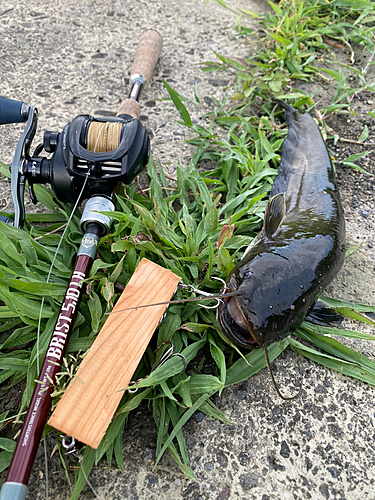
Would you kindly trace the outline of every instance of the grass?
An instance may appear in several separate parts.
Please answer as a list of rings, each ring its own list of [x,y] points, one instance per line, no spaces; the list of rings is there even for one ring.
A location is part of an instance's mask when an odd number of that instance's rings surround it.
[[[373,92],[375,88],[374,83],[367,81],[368,70],[374,64],[375,42],[373,32],[373,25],[375,20],[373,4],[368,0],[351,2],[336,0],[282,0],[277,4],[268,1],[270,7],[267,13],[259,14],[246,10],[242,10],[238,19],[237,33],[243,37],[248,37],[251,45],[250,56],[246,58],[228,57],[216,54],[218,60],[205,63],[204,70],[208,72],[230,71],[236,75],[238,88],[230,97],[239,104],[228,109],[218,105],[214,118],[220,125],[229,127],[235,123],[240,128],[255,103],[262,102],[261,114],[272,113],[270,105],[276,99],[291,101],[297,108],[304,107],[315,110],[323,129],[323,134],[331,132],[324,119],[332,113],[354,113],[351,106],[354,97],[364,91]],[[315,101],[313,89],[310,93],[301,90],[302,83],[322,80],[336,87],[336,93],[328,104],[323,105]],[[250,16],[258,20],[260,31],[256,32],[244,26],[246,18]],[[368,62],[360,69],[354,66],[354,52],[363,55]],[[347,55],[338,59],[338,53]],[[373,117],[375,113],[371,111],[367,113]],[[350,79],[355,80],[355,86]]]
[[[255,54],[246,60],[218,56],[218,61],[205,64],[205,71],[234,71],[238,84],[230,102],[225,96],[208,118],[222,128],[218,134],[193,122],[182,98],[165,81],[165,86],[180,118],[180,125],[190,128],[195,152],[187,169],[177,166],[177,183],[172,192],[160,164],[148,163],[150,190],[147,194],[138,192],[134,184],[116,196],[113,230],[100,241],[98,258],[94,262],[69,345],[67,360],[55,391],[55,405],[80,359],[89,348],[119,296],[119,289],[127,283],[141,258],[146,257],[180,275],[183,282],[216,294],[222,285],[212,277],[225,278],[242,255],[244,250],[261,228],[268,195],[277,172],[282,144],[287,132],[274,99],[290,100],[296,107],[314,109],[322,119],[329,113],[351,112],[351,99],[355,92],[372,89],[364,72],[357,72],[360,85],[352,89],[340,67],[329,67],[333,54],[327,39],[348,46],[361,44],[371,59],[374,48],[371,28],[375,9],[369,1],[352,2],[302,1],[285,0],[271,6],[270,12],[258,17],[262,29]],[[227,423],[228,419],[212,402],[211,397],[231,385],[247,379],[266,366],[262,349],[245,354],[234,352],[220,333],[213,310],[202,309],[196,301],[171,305],[134,375],[139,390],[134,394],[125,389],[120,406],[98,449],[85,448],[71,498],[77,500],[92,466],[105,456],[110,467],[113,459],[123,471],[122,436],[127,417],[145,401],[151,409],[158,430],[156,438],[156,464],[168,450],[188,478],[194,479],[182,430],[183,426],[196,410]],[[4,304],[0,307],[0,381],[8,388],[25,380],[25,387],[19,417],[28,405],[37,374],[35,344],[41,299],[45,300],[41,322],[40,353],[45,353],[82,235],[79,226],[80,213],[74,214],[56,258],[50,284],[45,282],[61,231],[71,212],[71,207],[56,200],[45,187],[35,186],[37,197],[51,213],[27,216],[26,230],[19,230],[0,222],[0,295]],[[269,346],[269,356],[271,361],[289,346],[318,363],[375,386],[375,362],[348,348],[331,336],[353,337],[371,341],[374,337],[364,333],[320,327],[304,322],[294,335]],[[329,106],[319,108],[313,96],[294,87],[298,82],[330,77],[337,85],[337,93]],[[343,303],[322,298],[346,316],[375,325],[362,313],[375,311],[375,307]],[[15,444],[13,440],[1,438],[0,468],[7,468]],[[171,342],[176,352],[181,353],[189,363],[186,371],[181,357],[172,357],[158,367],[162,354],[167,348],[166,342]],[[244,16],[256,14],[243,11],[237,33],[245,36],[250,33],[243,23]],[[201,352],[212,357],[213,371],[206,371]],[[180,299],[193,295],[180,289],[173,298]],[[193,99],[195,105],[200,106],[198,88]],[[352,166],[361,156],[357,156],[345,160]],[[4,425],[11,416],[6,412],[0,418]],[[1,173],[9,175],[6,165],[1,165]],[[204,171],[202,165],[214,166]]]

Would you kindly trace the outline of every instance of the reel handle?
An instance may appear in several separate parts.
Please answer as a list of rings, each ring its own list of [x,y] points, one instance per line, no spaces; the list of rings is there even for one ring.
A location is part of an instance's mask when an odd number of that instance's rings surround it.
[[[132,82],[132,87],[129,98],[123,101],[117,113],[117,116],[125,114],[139,119],[140,115],[140,106],[138,102],[142,88],[148,83],[149,83],[157,61],[159,57],[162,48],[163,42],[161,35],[155,30],[151,29],[143,32],[140,38],[131,70],[130,78]]]
[[[28,116],[29,106],[23,102],[14,100],[4,97],[0,97],[0,125],[3,124],[20,123],[28,120]]]

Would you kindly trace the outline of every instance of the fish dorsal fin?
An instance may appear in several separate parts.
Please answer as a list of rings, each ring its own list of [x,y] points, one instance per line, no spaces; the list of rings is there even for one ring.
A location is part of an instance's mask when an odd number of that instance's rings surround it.
[[[264,219],[264,223],[263,230],[265,236],[270,239],[273,237],[280,227],[285,216],[286,211],[285,198],[284,193],[279,193],[270,199],[266,208]]]

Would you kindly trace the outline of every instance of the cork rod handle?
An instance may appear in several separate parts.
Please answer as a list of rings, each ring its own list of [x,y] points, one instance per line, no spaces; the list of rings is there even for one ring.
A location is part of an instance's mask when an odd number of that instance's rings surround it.
[[[119,108],[116,116],[123,115],[129,115],[134,118],[140,119],[141,108],[138,102],[132,99],[128,98],[122,102]]]
[[[163,42],[161,35],[155,30],[147,30],[141,35],[133,64],[131,70],[131,78],[136,75],[144,77],[147,81],[149,83],[157,61],[159,57],[162,48]]]
[[[135,118],[140,118],[140,106],[138,102],[143,86],[150,81],[151,77],[160,54],[163,43],[161,35],[156,30],[147,30],[141,35],[132,67],[130,76],[133,86],[129,98],[123,101],[117,113],[117,116],[124,114],[129,115]]]

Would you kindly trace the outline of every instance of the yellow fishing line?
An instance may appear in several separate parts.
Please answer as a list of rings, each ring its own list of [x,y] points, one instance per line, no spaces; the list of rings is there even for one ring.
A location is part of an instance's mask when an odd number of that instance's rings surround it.
[[[94,152],[106,152],[111,151],[115,149],[119,146],[121,130],[123,124],[119,122],[92,122],[88,128],[86,146],[87,149]]]

